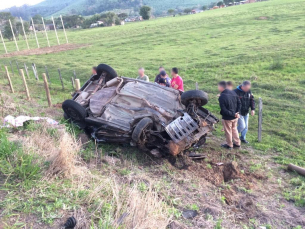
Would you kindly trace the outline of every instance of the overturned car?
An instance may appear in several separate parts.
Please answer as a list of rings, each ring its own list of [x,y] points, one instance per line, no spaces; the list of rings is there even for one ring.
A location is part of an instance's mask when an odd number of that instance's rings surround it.
[[[207,134],[213,130],[215,125],[219,120],[206,109],[202,107],[208,102],[208,97],[205,92],[198,90],[187,91],[182,93],[177,90],[152,83],[146,82],[124,77],[118,77],[116,72],[109,66],[104,64],[100,64],[97,69],[97,75],[93,76],[84,84],[80,90],[76,92],[71,100],[66,100],[62,105],[64,112],[65,118],[70,120],[83,129],[99,142],[104,142],[127,143],[156,154],[167,154],[176,155],[191,147],[199,147],[205,143]]]

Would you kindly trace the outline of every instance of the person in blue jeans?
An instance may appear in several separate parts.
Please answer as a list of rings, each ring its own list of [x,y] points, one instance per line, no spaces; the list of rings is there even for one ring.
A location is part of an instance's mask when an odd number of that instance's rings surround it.
[[[246,143],[246,144],[250,143],[246,140],[246,135],[248,131],[249,111],[250,108],[251,110],[251,115],[254,116],[255,114],[255,102],[254,97],[251,91],[251,82],[249,81],[245,81],[234,90],[237,95],[238,95],[241,102],[241,106],[240,117],[238,121],[238,131],[240,134],[240,139],[242,143]]]

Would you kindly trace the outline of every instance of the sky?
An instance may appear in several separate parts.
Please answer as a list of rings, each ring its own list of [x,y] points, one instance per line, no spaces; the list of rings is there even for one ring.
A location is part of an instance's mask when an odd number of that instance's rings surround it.
[[[0,10],[3,9],[4,9],[14,6],[20,6],[26,4],[31,5],[36,4],[43,1],[44,0],[0,0]]]

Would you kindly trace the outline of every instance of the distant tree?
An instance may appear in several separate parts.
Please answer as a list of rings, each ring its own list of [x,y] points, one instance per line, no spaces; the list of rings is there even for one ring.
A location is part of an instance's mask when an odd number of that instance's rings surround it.
[[[36,15],[32,17],[34,24],[41,24],[42,22],[42,16],[40,14],[36,14]]]
[[[141,7],[140,10],[139,14],[141,15],[144,20],[149,20],[151,16],[151,7],[145,5]]]
[[[202,9],[203,11],[207,10],[207,6],[203,6]]]
[[[226,6],[227,5],[230,3],[233,3],[235,1],[233,0],[223,0]]]
[[[13,34],[8,20],[5,24],[3,34],[4,37],[10,40],[13,40]],[[17,34],[16,27],[14,22],[12,22],[12,25],[14,33],[16,36],[17,39]]]
[[[115,25],[121,25],[121,21],[117,16],[115,19]]]
[[[10,14],[12,13],[9,12],[0,12],[0,21],[1,23],[5,22],[10,19],[11,19],[11,20],[15,18]]]
[[[184,8],[184,13],[188,14],[191,13],[192,9],[188,8],[186,8],[185,10]]]
[[[217,4],[218,7],[222,6],[224,3],[221,1],[220,0]]]
[[[113,12],[108,12],[106,13],[101,15],[101,18],[107,26],[112,26],[110,25],[115,24],[115,19],[116,21],[117,15]],[[96,21],[99,20],[98,18]]]
[[[170,15],[173,15],[175,12],[175,10],[173,9],[169,9],[167,13]]]
[[[120,13],[119,15],[118,13],[118,18],[121,20],[125,20],[128,16],[128,14],[126,13]]]

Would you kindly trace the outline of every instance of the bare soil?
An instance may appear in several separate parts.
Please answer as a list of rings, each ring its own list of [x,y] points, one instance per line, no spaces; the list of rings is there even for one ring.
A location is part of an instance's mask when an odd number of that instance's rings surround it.
[[[49,47],[45,47],[27,50],[24,50],[13,52],[6,54],[0,55],[0,58],[7,57],[19,56],[38,55],[42,55],[44,54],[55,53],[70,50],[72,50],[88,46],[87,44],[60,44],[62,45],[58,45]]]

